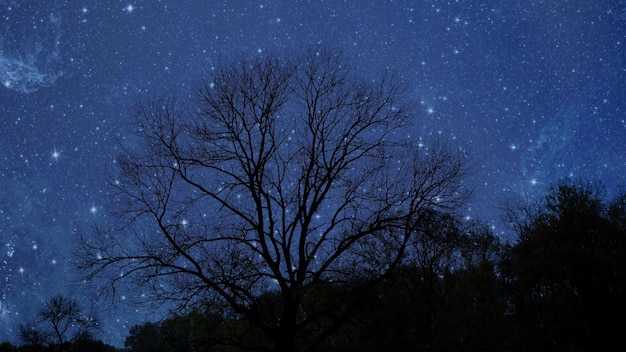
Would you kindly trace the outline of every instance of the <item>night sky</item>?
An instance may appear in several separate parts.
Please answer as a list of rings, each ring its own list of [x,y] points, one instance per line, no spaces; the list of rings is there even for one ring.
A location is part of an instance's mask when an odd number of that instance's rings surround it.
[[[312,44],[341,48],[363,78],[388,70],[399,75],[420,107],[415,130],[407,132],[407,138],[422,139],[426,144],[437,136],[467,151],[472,159],[472,175],[465,181],[474,187],[475,195],[462,211],[464,217],[487,221],[498,235],[511,239],[511,234],[497,211],[504,199],[541,195],[547,187],[565,176],[603,181],[609,193],[626,182],[626,1],[611,0],[531,0],[527,1],[413,0],[266,0],[150,0],[140,1],[66,0],[0,0],[0,341],[15,341],[17,324],[25,321],[51,294],[62,293],[79,298],[88,311],[97,311],[94,289],[80,283],[71,260],[79,234],[89,234],[93,224],[111,222],[106,172],[113,167],[120,141],[128,143],[132,126],[129,111],[133,104],[174,91],[188,95],[220,57],[295,52]],[[111,312],[98,312],[103,323],[102,340],[121,346],[130,326],[153,316],[124,303]]]

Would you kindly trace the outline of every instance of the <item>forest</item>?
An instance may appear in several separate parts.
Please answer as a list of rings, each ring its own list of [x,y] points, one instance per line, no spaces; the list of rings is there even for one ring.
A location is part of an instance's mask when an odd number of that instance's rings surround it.
[[[87,281],[100,283],[113,303],[119,290],[135,290],[140,304],[169,305],[173,313],[164,319],[131,327],[123,351],[596,351],[619,345],[625,326],[624,264],[626,232],[626,190],[609,197],[600,182],[564,179],[554,184],[542,197],[503,205],[503,214],[517,235],[513,242],[502,242],[485,223],[463,219],[458,211],[472,194],[464,179],[471,170],[466,152],[445,142],[409,139],[404,132],[416,124],[414,105],[399,79],[387,73],[375,79],[359,79],[338,50],[314,48],[296,56],[273,56],[224,62],[215,68],[189,101],[173,95],[138,104],[133,111],[135,127],[132,142],[122,148],[111,179],[116,222],[100,225],[81,238],[77,268]],[[0,351],[116,351],[98,340],[98,320],[85,316],[75,298],[55,295],[42,307],[36,319],[19,325],[21,345],[1,344]]]

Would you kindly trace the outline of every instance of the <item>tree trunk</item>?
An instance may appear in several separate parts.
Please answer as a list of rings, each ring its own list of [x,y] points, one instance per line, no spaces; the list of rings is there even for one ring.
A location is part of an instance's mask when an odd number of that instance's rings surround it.
[[[279,328],[279,333],[274,342],[274,352],[299,352],[295,342],[297,333],[297,318],[298,304],[294,298],[290,294],[286,294],[283,300],[283,308]]]
[[[298,352],[298,351],[295,346],[295,342],[293,338],[294,337],[286,336],[280,336],[275,342],[274,350],[272,351],[279,352]]]

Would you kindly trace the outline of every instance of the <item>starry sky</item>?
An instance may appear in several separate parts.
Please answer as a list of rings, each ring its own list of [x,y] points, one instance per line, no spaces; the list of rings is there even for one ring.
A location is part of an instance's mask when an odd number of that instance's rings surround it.
[[[95,290],[79,282],[72,261],[77,237],[90,231],[93,224],[107,220],[111,194],[106,175],[132,128],[129,110],[134,103],[174,91],[189,93],[218,59],[242,54],[251,56],[295,51],[315,44],[341,48],[363,78],[388,70],[399,75],[420,108],[415,130],[406,131],[407,137],[427,141],[440,137],[465,150],[471,157],[472,175],[465,181],[476,189],[473,197],[462,211],[468,219],[483,219],[503,238],[511,236],[497,210],[505,199],[538,195],[563,176],[603,181],[609,192],[626,183],[626,0],[532,0],[517,2],[506,0],[137,0],[0,0],[0,341],[15,341],[16,325],[28,319],[44,300],[57,292],[79,297],[87,311],[96,310]],[[123,303],[112,311],[98,313],[103,323],[102,340],[121,346],[130,326],[151,314]]]

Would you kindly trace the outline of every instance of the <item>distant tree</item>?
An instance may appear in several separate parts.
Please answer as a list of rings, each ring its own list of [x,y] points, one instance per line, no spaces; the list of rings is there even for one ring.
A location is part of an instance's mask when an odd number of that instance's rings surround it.
[[[58,351],[62,351],[66,350],[69,344],[79,341],[92,340],[92,334],[98,329],[98,323],[96,318],[85,315],[82,309],[77,301],[70,297],[62,295],[55,295],[49,299],[39,311],[37,315],[38,317],[35,321],[20,325],[19,329],[22,342],[26,345],[36,347],[47,347]]]
[[[183,315],[175,315],[167,319],[160,324],[161,334],[165,344],[172,351],[181,351],[185,350],[194,351],[214,351],[219,344],[223,342],[224,331],[223,330],[223,318],[208,312],[203,312],[195,310]]]
[[[91,337],[85,337],[74,341],[70,344],[68,349],[69,351],[82,352],[122,352],[123,350],[115,348],[115,347],[104,343]]]
[[[324,346],[326,351],[448,351],[452,350],[473,351],[512,351],[514,331],[506,314],[506,297],[497,269],[502,253],[502,247],[498,239],[484,224],[462,221],[454,216],[434,212],[428,215],[429,219],[415,229],[409,257],[381,286],[377,287],[336,336]]]
[[[28,347],[32,350],[40,350],[47,346],[50,340],[50,334],[48,331],[44,330],[36,323],[33,321],[29,322],[20,324],[18,329],[19,333],[19,337],[24,346]]]
[[[147,322],[142,324],[136,325],[130,328],[129,334],[125,340],[125,347],[128,351],[135,352],[157,352],[166,351],[161,334],[160,327],[158,323]]]
[[[8,342],[2,342],[4,343],[0,343],[0,352],[17,352],[18,350],[18,348],[12,344]]]
[[[419,320],[415,327],[422,343],[427,346],[432,346],[434,337],[437,327],[435,322],[440,304],[442,292],[442,278],[456,267],[460,256],[462,237],[458,219],[454,215],[437,211],[429,211],[423,216],[423,220],[415,229],[408,250],[410,254],[408,258],[409,266],[416,270],[402,272],[409,277],[403,279],[403,284],[412,283],[410,290],[419,304],[420,313],[412,318]]]
[[[504,267],[508,282],[512,283],[511,290],[512,302],[530,350],[604,350],[618,343],[626,326],[623,319],[626,310],[624,266],[626,234],[622,221],[626,212],[622,195],[612,202],[606,202],[601,185],[584,182],[564,181],[551,188],[542,202],[535,207],[527,207],[515,218],[520,239],[511,249]]]
[[[345,59],[334,50],[310,50],[294,59],[268,57],[228,62],[212,70],[206,84],[197,91],[197,105],[180,106],[175,99],[159,99],[136,108],[138,123],[136,143],[116,159],[120,171],[114,185],[118,192],[121,228],[110,231],[99,231],[84,242],[86,256],[82,268],[89,270],[89,278],[104,278],[112,292],[123,282],[137,285],[142,293],[158,301],[168,300],[189,307],[209,297],[226,306],[232,316],[241,317],[267,335],[275,351],[314,351],[346,321],[359,300],[401,263],[415,229],[429,210],[450,210],[462,201],[466,193],[461,181],[465,171],[465,156],[458,150],[434,143],[430,146],[421,146],[403,132],[417,119],[397,82],[386,77],[373,81],[357,80]],[[335,305],[317,313],[306,312],[303,303],[315,288],[328,282],[354,282],[357,277],[362,283],[359,288],[328,302]],[[276,299],[258,303],[266,292],[276,292]]]
[[[195,310],[185,314],[176,314],[158,322],[148,322],[131,327],[129,334],[125,341],[125,347],[128,352],[191,351],[219,351],[225,341],[233,338],[228,331],[224,330],[223,318],[208,312],[202,312]]]
[[[441,278],[438,307],[434,325],[436,329],[431,350],[448,351],[452,350],[473,351],[515,351],[518,345],[524,342],[517,339],[515,327],[508,313],[508,302],[501,273],[500,264],[505,253],[505,247],[497,236],[483,222],[464,222],[458,227],[460,232],[454,253],[455,260],[451,261],[452,265]]]

